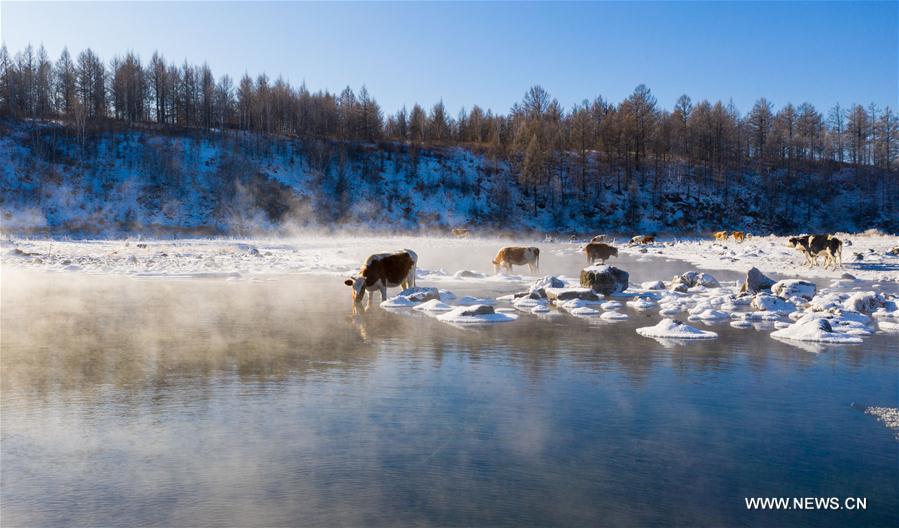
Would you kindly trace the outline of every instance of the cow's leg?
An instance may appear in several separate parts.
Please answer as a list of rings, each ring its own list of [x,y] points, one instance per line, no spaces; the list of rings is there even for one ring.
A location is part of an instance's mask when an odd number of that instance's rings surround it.
[[[383,285],[382,285],[380,289],[381,297],[381,301],[383,302],[387,300],[387,287]]]
[[[368,306],[369,308],[372,307],[373,303],[374,292],[372,291],[368,291]]]

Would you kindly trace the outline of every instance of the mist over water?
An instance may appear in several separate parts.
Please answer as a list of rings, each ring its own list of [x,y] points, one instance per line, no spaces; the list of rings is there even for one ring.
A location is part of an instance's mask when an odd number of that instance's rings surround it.
[[[672,346],[638,336],[633,328],[656,323],[659,315],[630,312],[631,320],[615,323],[564,316],[524,316],[516,322],[465,331],[412,311],[390,312],[377,308],[353,314],[348,288],[332,275],[275,275],[237,280],[152,278],[27,271],[4,266],[0,279],[0,440],[3,525],[430,525],[723,525],[895,525],[899,520],[899,470],[894,433],[850,404],[899,406],[899,349],[894,338],[877,333],[860,346],[829,347],[818,354],[771,339],[766,333],[714,325],[720,339]],[[759,496],[788,497],[824,496],[868,497],[867,512],[746,512],[743,498]],[[490,251],[433,247],[415,248],[425,268],[489,270]],[[614,264],[632,272],[632,282],[666,278],[689,269],[687,264],[622,258]],[[439,284],[459,295],[497,296],[521,289],[517,284]],[[582,265],[582,256],[546,254],[541,256],[541,272],[573,275]],[[368,248],[346,247],[352,259]],[[713,273],[721,280],[736,279],[736,273]]]

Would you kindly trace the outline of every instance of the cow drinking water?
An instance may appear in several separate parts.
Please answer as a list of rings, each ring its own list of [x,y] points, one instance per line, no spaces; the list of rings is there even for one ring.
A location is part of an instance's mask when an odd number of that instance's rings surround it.
[[[508,246],[500,249],[492,263],[494,266],[494,272],[498,274],[501,268],[506,270],[511,274],[513,265],[527,265],[531,273],[536,273],[539,268],[539,248],[533,247],[526,247]]]
[[[355,303],[361,303],[366,291],[370,292],[369,299],[369,305],[371,305],[375,290],[380,291],[382,301],[387,299],[387,288],[400,286],[404,289],[414,287],[417,261],[417,255],[413,250],[406,249],[390,253],[382,253],[369,256],[361,267],[357,275],[344,281],[345,284],[353,288],[353,299]]]

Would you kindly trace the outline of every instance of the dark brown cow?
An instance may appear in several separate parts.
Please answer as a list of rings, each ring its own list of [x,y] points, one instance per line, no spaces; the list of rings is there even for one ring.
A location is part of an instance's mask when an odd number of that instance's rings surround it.
[[[593,243],[591,242],[584,247],[584,251],[586,255],[588,264],[593,264],[596,260],[600,260],[603,265],[606,260],[613,256],[618,257],[618,249],[612,246],[604,243]]]
[[[539,268],[539,248],[533,247],[525,247],[509,246],[501,248],[492,262],[495,273],[499,273],[500,269],[505,268],[511,274],[513,265],[527,265],[532,273],[536,273]]]
[[[387,299],[387,288],[400,286],[404,289],[414,287],[417,262],[417,255],[413,250],[406,249],[390,253],[375,254],[368,257],[356,276],[345,280],[345,284],[353,288],[353,300],[357,303],[361,303],[367,291],[371,292],[369,296],[369,305],[371,305],[375,290],[380,290],[382,302]]]

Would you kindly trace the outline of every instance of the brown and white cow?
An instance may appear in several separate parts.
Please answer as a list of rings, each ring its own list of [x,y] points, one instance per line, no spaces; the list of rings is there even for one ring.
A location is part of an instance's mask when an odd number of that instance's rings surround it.
[[[728,232],[726,231],[719,231],[714,233],[714,237],[717,243],[718,242],[723,242],[727,240],[728,236]]]
[[[500,269],[504,268],[511,274],[513,265],[527,265],[531,273],[536,273],[539,268],[539,258],[540,250],[536,247],[527,247],[509,246],[501,248],[492,262],[494,266],[494,272],[499,273]]]
[[[743,243],[746,237],[746,236],[745,232],[739,231],[733,231],[731,234],[732,238],[738,243]]]
[[[404,289],[414,287],[417,262],[417,255],[413,250],[405,249],[396,252],[375,254],[369,256],[361,267],[357,275],[344,281],[345,285],[353,287],[353,301],[361,304],[366,291],[370,292],[369,297],[370,306],[376,290],[380,291],[382,301],[387,300],[387,288],[400,286]]]
[[[600,234],[593,237],[590,241],[590,243],[601,243],[610,241],[608,236],[604,234]]]
[[[636,245],[637,244],[647,244],[654,243],[655,239],[653,235],[637,235],[631,238],[630,244]]]
[[[469,229],[465,228],[453,228],[451,231],[452,235],[457,238],[465,238],[469,237],[470,233]]]
[[[593,264],[596,260],[600,260],[603,265],[606,260],[613,256],[618,257],[618,249],[612,246],[604,243],[596,243],[590,242],[583,248],[586,255],[588,264]]]

